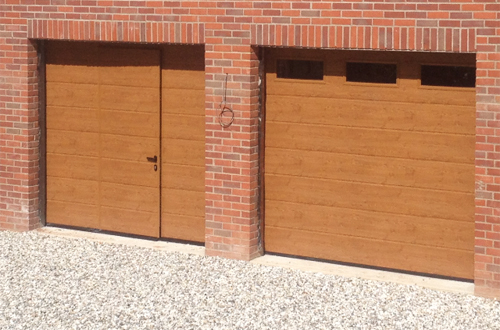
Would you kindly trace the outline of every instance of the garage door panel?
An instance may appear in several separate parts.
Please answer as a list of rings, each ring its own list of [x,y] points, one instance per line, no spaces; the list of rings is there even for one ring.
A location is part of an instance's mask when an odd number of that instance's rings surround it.
[[[162,188],[162,208],[167,211],[171,214],[195,217],[204,217],[205,205],[205,193],[203,192],[186,190],[176,189],[172,189]]]
[[[47,106],[47,129],[87,132],[99,132],[99,111],[93,108],[77,107],[53,106]]]
[[[104,230],[126,233],[134,233],[135,235],[139,235],[153,237],[159,237],[159,233],[158,214],[154,212],[150,212],[134,211],[127,209],[111,208],[102,206],[100,209],[101,215],[100,227]]]
[[[424,88],[419,89],[411,88],[399,88],[395,85],[389,87],[382,85],[375,85],[367,86],[366,84],[352,83],[346,83],[338,84],[339,80],[345,81],[345,78],[324,76],[324,83],[298,83],[287,80],[275,78],[275,74],[268,74],[268,81],[266,88],[268,94],[279,96],[289,96],[313,98],[352,99],[371,101],[398,102],[403,101],[408,103],[429,104],[437,104],[467,106],[475,106],[475,101],[471,101],[476,91],[472,88],[463,88],[458,92],[454,89],[450,89],[432,90]],[[332,89],[332,85],[337,86]]]
[[[432,217],[464,221],[473,221],[474,215],[474,209],[473,205],[474,195],[470,193],[464,193],[381,185],[372,185],[359,183],[299,177],[280,176],[269,174],[266,178],[266,199],[317,205],[330,206],[399,214],[406,214],[425,217]]]
[[[421,86],[421,66],[430,64],[475,66],[474,54],[454,54],[277,49],[269,49],[266,55],[265,198],[265,245],[266,251],[464,278],[473,278],[474,228],[475,88]],[[372,77],[363,82],[347,81],[348,63],[389,63],[398,65],[396,83],[374,83]],[[322,80],[292,79],[298,62],[280,63],[280,78],[276,78],[279,59],[310,61],[323,61],[323,76]],[[350,75],[354,81],[365,79]]]
[[[432,246],[464,250],[469,250],[473,248],[474,222],[470,221],[466,222],[435,218],[419,217],[378,212],[373,212],[356,209],[348,209],[309,204],[301,204],[270,200],[266,204],[266,226],[291,230],[322,233],[335,235],[356,236],[387,241]],[[287,221],[280,221],[281,217]]]
[[[205,90],[205,51],[203,45],[195,45],[187,47],[182,45],[168,45],[170,46],[163,49],[162,74],[162,86],[166,89],[192,89]]]
[[[203,242],[205,229],[204,223],[205,213],[205,94],[204,45],[189,46],[173,45],[163,49],[162,76],[162,218],[161,233],[163,237],[192,241]]]
[[[158,113],[159,103],[159,90],[151,88],[141,88],[139,95],[136,87],[111,86],[107,85],[102,87],[101,85],[99,102],[102,109],[142,112]]]
[[[162,234],[172,238],[197,241],[204,241],[205,91],[204,46],[166,45],[158,49],[148,49],[131,46],[75,42],[47,41],[47,110],[48,222],[73,225],[153,237],[160,237],[160,213],[161,172],[169,176],[164,179],[164,198],[162,208],[166,217]],[[78,208],[54,206],[59,200],[76,205],[94,205],[91,212],[76,221],[60,214],[79,212]],[[156,165],[145,158],[158,156]],[[161,124],[164,135],[160,141]],[[87,220],[93,216],[93,222]]]
[[[47,157],[47,176],[60,177],[95,181],[99,180],[99,159],[96,157],[84,157],[72,155],[50,154]]]
[[[51,82],[67,83],[82,84],[91,84],[98,79],[99,69],[96,67],[89,66],[87,60],[86,60],[80,64],[82,65],[69,65],[51,64],[47,64],[46,75],[46,81]]]
[[[99,185],[98,181],[84,180],[54,177],[48,176],[47,179],[47,199],[51,201],[61,201],[72,202],[91,205],[98,205],[99,191]]]
[[[173,114],[180,114],[189,115],[204,116],[204,114],[200,113],[200,109],[204,108],[205,104],[204,96],[205,92],[204,90],[194,90],[172,89],[164,89],[163,92],[162,104],[163,104],[164,113]]]
[[[417,245],[405,244],[366,239],[353,236],[330,235],[313,232],[309,233],[270,227],[266,229],[265,233],[266,245],[266,250],[270,252],[283,253],[305,256],[315,255],[319,259],[334,259],[338,261],[388,268],[394,268],[394,265],[398,265],[398,269],[463,278],[473,278],[473,269],[470,265],[474,258],[473,252],[453,249],[447,249]]]
[[[205,221],[204,217],[198,217],[179,215],[167,213],[162,213],[162,223],[161,236],[176,239],[199,242],[204,242],[205,238]]]
[[[474,171],[474,164],[467,164],[447,163],[396,158],[381,157],[312,151],[281,149],[267,147],[266,152],[267,157],[266,166],[266,173],[271,174],[299,176],[349,181],[393,185],[397,186],[414,187],[470,193],[474,188],[474,177],[469,174]]]
[[[205,74],[204,69],[196,70],[179,70],[175,68],[171,70],[167,68],[163,70],[162,77],[162,85],[165,90],[172,90],[179,89],[188,90],[205,91]],[[175,64],[173,63],[170,65],[175,66]],[[204,58],[202,61],[204,62]]]
[[[64,131],[52,130],[47,132],[47,153],[58,154],[63,154],[83,156],[97,157],[99,154],[95,146],[99,145],[99,133],[94,133],[71,131]]]
[[[107,66],[103,66],[100,68],[101,80],[101,85],[131,87],[150,88],[154,89],[158,88],[160,76],[158,66],[135,66],[131,63],[126,64],[112,63],[114,65]],[[127,61],[131,59],[123,59]]]
[[[162,167],[163,174],[162,177],[162,187],[170,189],[182,189],[194,191],[205,192],[205,167],[200,167],[180,165],[164,164]]]
[[[337,99],[321,98],[314,99],[301,97],[287,96],[276,96],[267,102],[268,106],[275,110],[267,115],[268,122],[282,121],[295,123],[314,124],[325,124],[329,125],[333,123],[338,126],[349,126],[413,131],[449,133],[470,135],[475,129],[475,114],[470,111],[470,107],[459,106],[451,107],[443,105],[430,104],[425,106],[413,103],[375,102],[360,100]],[[310,107],[313,102],[315,107]]]
[[[118,134],[131,137],[144,137],[159,138],[159,117],[158,113],[142,113],[126,111],[119,111],[103,110],[100,115],[101,123],[101,130],[102,134]]]
[[[205,166],[205,145],[204,140],[200,141],[184,140],[176,139],[171,139],[163,138],[162,141],[163,154],[162,157],[164,163],[173,164],[177,164],[195,166]]]
[[[181,115],[177,114],[173,115],[169,114],[163,114],[164,124],[162,127],[162,136],[169,139],[176,139],[191,140],[204,141],[205,137],[205,118],[201,116]]]
[[[51,219],[51,223],[61,225],[89,228],[98,228],[99,224],[99,206],[95,205],[82,204],[78,203],[63,202],[50,200],[51,201],[47,201],[47,211],[46,218]]]
[[[108,67],[126,67],[132,69],[137,69],[143,67],[156,67],[156,75],[159,75],[158,66],[160,62],[160,54],[157,49],[135,48],[116,46],[100,45],[99,50],[99,63]],[[145,71],[141,72],[147,72],[143,75],[148,76],[149,72]]]
[[[47,106],[58,106],[96,108],[98,107],[99,95],[98,86],[91,84],[77,84],[53,82],[48,84],[46,89],[47,101]]]
[[[378,156],[406,158],[472,164],[474,160],[474,154],[475,136],[469,135],[452,135],[412,132],[372,129],[364,129],[351,127],[325,126],[268,122],[266,130],[267,146],[271,147],[319,151]],[[449,145],[462,146],[462,148],[450,148]]]
[[[98,51],[98,43],[78,42],[71,42],[71,44],[54,40],[46,40],[46,57],[47,63],[62,65],[88,65],[92,62],[95,62],[95,55]]]
[[[155,187],[133,186],[102,182],[100,191],[101,205],[106,206],[139,211],[149,211],[159,209],[159,202],[157,197],[159,188]]]
[[[145,161],[149,157],[153,157],[154,155],[158,155],[157,138],[139,138],[132,136],[119,135],[101,134],[101,142],[100,151],[102,156],[108,158],[118,160],[125,160],[141,162]]]
[[[101,178],[102,182],[123,184],[135,186],[154,187],[158,187],[158,175],[153,169],[153,164],[146,162],[136,162],[108,159],[101,159],[100,165],[101,169]]]

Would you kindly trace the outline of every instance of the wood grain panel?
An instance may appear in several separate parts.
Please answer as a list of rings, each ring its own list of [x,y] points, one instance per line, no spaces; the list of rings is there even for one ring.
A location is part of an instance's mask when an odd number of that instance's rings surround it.
[[[205,221],[204,217],[196,217],[184,216],[166,213],[162,213],[162,223],[161,236],[176,239],[188,241],[200,242],[204,242],[205,238]]]
[[[425,86],[420,85],[420,66],[424,64],[475,65],[474,56],[459,54],[425,54],[402,52],[321,51],[282,49],[271,49],[266,54],[265,212],[265,246],[267,251],[381,267],[473,279],[474,212],[475,89]],[[356,83],[346,81],[346,62],[397,63],[398,75],[396,84]],[[321,60],[324,64],[324,79],[319,81],[276,78],[276,59]]]
[[[162,209],[166,213],[178,215],[197,217],[204,216],[205,205],[204,192],[193,191],[162,188]]]
[[[57,66],[72,65],[85,66],[91,64],[96,64],[96,54],[98,53],[99,45],[98,43],[81,42],[63,42],[55,40],[46,40],[46,60],[47,64],[56,64]]]
[[[129,209],[113,208],[102,206],[100,207],[101,218],[100,227],[104,230],[125,233],[132,233],[135,235],[139,235],[153,237],[159,237],[159,227],[158,214],[151,212],[134,211]]]
[[[159,50],[132,49],[120,47],[111,47],[89,43],[87,49],[80,43],[73,44],[80,52],[73,51],[68,42],[50,42],[48,51],[52,56],[47,67],[48,75],[55,81],[47,81],[47,170],[48,222],[155,237],[160,234],[160,172],[153,169],[153,164],[147,161],[146,157],[161,156],[159,147],[160,125],[160,56]],[[74,214],[87,204],[93,205],[88,212],[82,212],[82,216]],[[66,179],[66,177],[88,180]]]
[[[159,187],[149,187],[126,185],[102,182],[100,188],[101,206],[117,207],[123,209],[129,209],[131,210],[151,212],[151,210],[159,209],[160,206],[158,197]]]
[[[153,169],[153,164],[146,161],[142,162],[135,162],[110,159],[106,159],[102,158],[100,162],[101,181],[104,182],[124,184],[133,186],[156,187],[158,186],[158,175]]]
[[[47,130],[47,152],[54,154],[66,154],[84,156],[97,157],[99,154],[98,149],[95,147],[99,145],[99,133],[94,133],[70,131]]]
[[[171,139],[163,138],[162,141],[163,154],[162,157],[164,164],[175,164],[195,166],[205,166],[205,141],[197,141],[187,140]]]
[[[205,167],[195,167],[191,166],[179,165],[164,164],[162,167],[163,174],[162,177],[162,187],[173,189],[182,189],[194,191],[205,192]]]
[[[96,157],[84,157],[72,155],[48,154],[47,157],[47,176],[77,179],[99,181],[99,159]]]
[[[86,84],[93,84],[97,81],[99,72],[98,67],[87,65],[86,66],[87,60],[80,65],[75,64],[71,65],[51,64],[46,64],[46,81],[51,83],[56,82],[63,83]]]
[[[438,104],[431,104],[424,106],[420,104],[385,102],[374,102],[359,100],[353,100],[337,99],[333,101],[329,98],[312,98],[293,96],[275,96],[268,99],[267,106],[273,110],[266,116],[269,122],[281,120],[287,122],[313,124],[321,124],[341,126],[348,126],[415,131],[449,133],[471,135],[475,135],[475,112],[471,111],[470,106],[453,106]]]
[[[82,204],[78,203],[62,202],[51,200],[47,200],[47,212],[46,216],[52,224],[80,227],[89,228],[99,228],[99,206],[95,205]]]
[[[398,243],[368,239],[352,236],[329,235],[320,233],[299,231],[270,227],[266,227],[265,235],[266,245],[266,250],[270,252],[291,254],[302,256],[309,256],[313,255],[317,258],[388,268],[395,268],[410,271],[428,273],[467,279],[473,279],[473,272],[474,256],[473,251],[467,251]]]
[[[120,110],[125,111],[144,112],[157,113],[159,106],[159,92],[157,89],[149,88],[140,89],[140,92],[137,87],[112,86],[106,85],[100,87],[100,96],[99,100],[101,109]]]
[[[158,122],[159,120],[158,113],[145,113],[125,111],[117,111],[103,110],[100,115],[101,129],[101,134],[117,134],[132,137],[138,137],[142,138],[146,137],[155,138],[159,138]]]
[[[134,136],[100,134],[101,144],[100,151],[102,156],[107,158],[119,160],[125,160],[141,162],[146,160],[149,157],[153,157],[154,155],[158,155],[158,139],[154,138],[138,138]]]
[[[101,76],[101,84],[108,87],[112,86],[127,87],[137,87],[141,89],[146,88],[150,88],[154,89],[158,88],[158,82],[160,78],[159,71],[157,66],[103,66],[99,69]]]
[[[46,85],[47,102],[47,106],[63,106],[70,107],[89,108],[93,109],[98,107],[99,95],[99,91],[98,86],[91,84],[74,84],[53,82]]]
[[[474,221],[474,193],[467,193],[427,190],[415,188],[388,186],[309,178],[280,176],[268,174],[266,178],[266,199],[307,204],[330,206],[390,213],[397,215],[404,214],[425,217],[431,217],[463,221]]]
[[[267,122],[266,127],[266,146],[271,147],[330,152],[415,159],[474,164],[475,136],[470,136],[437,134],[405,131],[379,130],[348,127],[291,124],[285,123]]]
[[[99,113],[98,109],[90,108],[68,107],[48,106],[46,110],[47,114],[47,129],[52,130],[52,129],[59,130],[89,132],[99,133]]]
[[[205,137],[205,121],[204,117],[187,115],[181,115],[177,114],[173,115],[169,114],[163,114],[162,136],[166,138],[172,139],[195,140],[200,141],[204,141]]]
[[[358,85],[353,83],[342,85],[337,85],[333,89],[329,83],[317,84],[300,84],[287,82],[283,82],[278,80],[273,84],[273,77],[267,74],[267,89],[268,95],[293,96],[299,97],[316,98],[351,99],[355,99],[369,101],[397,102],[402,101],[409,103],[426,104],[437,104],[467,106],[474,106],[473,100],[475,96],[475,89],[461,89],[460,92],[447,90],[406,88],[371,86]],[[330,80],[326,77],[325,80]]]
[[[180,71],[174,68],[172,69],[164,68],[162,71],[162,86],[164,91],[173,90],[190,90],[205,91],[205,74],[202,68],[202,71],[192,70]]]
[[[142,54],[152,52],[149,50],[140,50],[126,49],[127,57],[119,56],[112,58],[108,57],[104,57],[104,64],[99,70],[101,77],[100,81],[102,85],[123,86],[129,86],[138,87],[142,90],[144,88],[153,88],[155,89],[159,87],[160,71],[158,67],[158,60],[151,56],[142,57]],[[110,49],[101,48],[101,56],[106,56]],[[132,52],[140,53],[136,56],[133,56]],[[112,52],[117,50],[111,49]],[[158,52],[156,56],[160,56]]]
[[[298,176],[380,184],[464,192],[469,193],[474,192],[474,177],[470,174],[474,172],[474,164],[442,163],[407,159],[333,153],[299,150],[279,149],[268,147],[266,151],[266,173],[271,174]]]
[[[99,201],[99,185],[98,181],[72,179],[47,176],[47,197],[48,201],[52,201],[71,202],[92,205],[98,205]]]
[[[162,71],[162,223],[161,236],[182,240],[203,242],[205,229],[204,222],[205,192],[205,89],[204,46],[188,46],[174,45],[163,48]]]
[[[442,219],[421,217],[366,211],[358,209],[348,209],[309,204],[299,204],[272,200],[268,200],[266,204],[266,226],[335,235],[354,236],[394,242],[441,247],[463,250],[473,250],[474,224],[472,220],[467,222]]]
[[[320,97],[355,100],[407,102],[422,104],[437,104],[475,106],[475,88],[440,88],[425,86],[420,86],[420,64],[458,65],[475,66],[474,54],[441,54],[433,53],[429,54],[402,52],[387,52],[321,51],[282,49],[273,49],[266,54],[266,74],[267,83],[266,87],[267,95],[282,95],[306,97]],[[384,63],[394,63],[398,65],[398,84],[378,84],[345,82],[345,65],[348,61]],[[292,59],[323,60],[325,68],[324,81],[301,80],[276,78],[276,61],[278,59]]]
[[[192,89],[205,90],[205,53],[203,45],[192,45],[188,46],[184,45],[170,45],[163,48],[162,69],[162,87],[165,89]]]
[[[205,90],[200,90],[164,89],[162,93],[162,98],[164,113],[173,114],[179,114],[200,116],[204,117],[204,113],[199,110],[204,109],[205,103]]]

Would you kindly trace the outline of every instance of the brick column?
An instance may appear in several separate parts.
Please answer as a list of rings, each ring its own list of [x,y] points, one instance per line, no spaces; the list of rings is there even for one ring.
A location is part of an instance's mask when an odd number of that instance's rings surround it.
[[[500,298],[500,22],[495,11],[500,10],[500,5],[490,5],[492,11],[490,13],[495,20],[485,21],[485,28],[478,29],[477,46],[477,73],[476,88],[477,110],[476,133],[476,198],[475,241],[475,294],[483,296]]]
[[[223,22],[206,24],[206,145],[206,254],[245,260],[249,260],[261,254],[260,231],[258,212],[258,165],[259,161],[258,138],[259,94],[259,62],[257,54],[249,44],[250,33],[248,27],[236,22],[234,17],[220,17]],[[224,94],[226,94],[227,106],[234,110],[234,123],[225,129],[219,123],[219,115]],[[228,121],[229,113],[223,118]],[[227,76],[227,91],[225,82]]]
[[[21,231],[30,230],[40,226],[38,201],[38,181],[39,159],[38,139],[39,135],[38,118],[37,63],[37,55],[35,47],[27,38],[26,23],[18,18],[7,18],[4,10],[6,6],[2,6],[0,17],[0,229],[7,229]]]

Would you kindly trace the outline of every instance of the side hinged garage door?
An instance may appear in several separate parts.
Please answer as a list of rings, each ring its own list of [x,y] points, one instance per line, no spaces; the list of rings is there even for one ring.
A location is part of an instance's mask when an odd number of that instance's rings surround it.
[[[474,54],[436,54],[384,52],[354,52],[271,49],[266,53],[267,87],[265,147],[265,251],[466,279],[473,279],[474,215],[475,83]]]
[[[181,57],[183,52],[164,49],[146,49],[123,45],[113,46],[95,43],[47,42],[46,61],[46,100],[47,223],[88,228],[154,237],[166,237],[186,240],[203,241],[203,216],[199,210],[204,201],[199,192],[204,192],[203,153],[199,152],[204,134],[204,95],[194,92],[187,101],[185,93],[200,89],[199,76],[203,76],[203,48],[188,52],[195,55]],[[186,210],[181,202],[187,191],[196,191],[189,196],[193,206]],[[185,151],[185,140],[191,141],[193,152],[188,155]],[[182,122],[190,122],[190,132],[184,132]],[[192,119],[187,121],[183,116],[190,114]],[[180,225],[176,223],[185,219],[189,221]],[[194,58],[198,63],[189,67]],[[170,87],[175,85],[176,91],[172,92]]]

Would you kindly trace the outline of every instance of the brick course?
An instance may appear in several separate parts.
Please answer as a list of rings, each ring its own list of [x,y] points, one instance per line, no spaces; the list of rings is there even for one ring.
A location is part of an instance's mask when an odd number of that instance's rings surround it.
[[[259,217],[259,46],[275,46],[343,49],[359,49],[450,52],[472,52],[477,54],[476,191],[476,215],[475,286],[478,295],[500,298],[500,162],[499,132],[500,106],[500,6],[495,0],[403,0],[231,1],[122,1],[100,0],[0,0],[0,228],[22,231],[40,227],[38,200],[39,138],[38,110],[37,39],[46,39],[104,41],[111,42],[206,44],[206,242],[207,254],[248,260],[262,253]],[[235,123],[225,130],[216,121],[226,74],[228,78],[228,102],[235,111]]]

